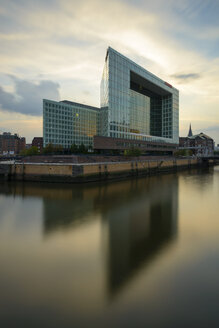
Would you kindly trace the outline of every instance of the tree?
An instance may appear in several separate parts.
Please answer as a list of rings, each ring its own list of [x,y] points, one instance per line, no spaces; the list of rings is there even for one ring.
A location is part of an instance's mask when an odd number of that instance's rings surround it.
[[[173,154],[178,157],[179,156],[192,156],[192,150],[188,149],[181,149],[177,151]]]
[[[51,143],[50,143],[43,149],[43,153],[45,154],[58,153],[62,153],[63,151],[63,146],[61,145],[57,145],[55,146]]]
[[[45,147],[43,149],[43,153],[46,154],[54,152],[54,147],[52,143],[50,143]]]
[[[141,154],[141,150],[137,148],[131,147],[131,148],[124,151],[124,155],[127,156],[140,156]]]
[[[62,153],[63,151],[63,146],[61,145],[58,145],[54,146],[54,152],[58,153]]]
[[[78,147],[79,154],[80,153],[87,153],[87,149],[83,143]]]
[[[27,156],[29,156],[38,155],[39,151],[37,147],[35,146],[30,147],[29,149],[25,149],[20,152],[20,155]]]
[[[76,144],[72,144],[70,149],[71,153],[78,153],[78,146]]]

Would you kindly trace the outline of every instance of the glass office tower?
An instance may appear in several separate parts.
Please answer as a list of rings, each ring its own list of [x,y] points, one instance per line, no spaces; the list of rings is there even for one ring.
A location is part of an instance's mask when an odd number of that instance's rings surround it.
[[[100,109],[95,107],[85,105],[69,101],[64,101],[58,102],[45,99],[43,101],[43,125],[44,147],[50,143],[54,145],[62,145],[66,149],[70,148],[72,144],[80,145],[83,144],[87,147],[93,147],[93,136],[98,134],[99,125],[99,121],[98,117]]]
[[[159,152],[163,150],[166,152],[173,153],[179,142],[179,91],[167,83],[127,58],[113,49],[109,47],[107,51],[101,84],[101,108],[89,106],[69,101],[63,101],[59,102],[48,100],[43,100],[43,128],[44,146],[50,144],[61,145],[67,150],[72,144],[81,145],[82,143],[87,147],[93,147],[94,149],[102,151],[113,150],[123,151],[131,147],[136,147],[147,153],[155,151]]]
[[[130,139],[146,141],[160,142],[178,144],[179,140],[179,128],[178,124],[179,120],[179,92],[167,82],[163,81],[140,66],[130,60],[113,49],[109,47],[107,51],[101,84],[101,107],[104,113],[105,124],[101,126],[101,135],[107,137]]]

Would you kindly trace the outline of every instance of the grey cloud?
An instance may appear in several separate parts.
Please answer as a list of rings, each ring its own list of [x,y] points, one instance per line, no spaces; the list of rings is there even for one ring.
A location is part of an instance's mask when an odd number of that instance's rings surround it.
[[[217,126],[210,126],[206,128],[201,129],[203,130],[203,133],[205,133],[214,139],[215,143],[215,144],[219,144],[219,125],[215,125]]]
[[[170,76],[178,80],[191,80],[198,79],[202,76],[200,74],[196,73],[191,73],[187,74],[175,74]]]
[[[0,85],[0,105],[1,109],[7,111],[12,112],[16,112],[28,115],[38,116],[42,115],[42,99],[46,98],[54,100],[59,100],[59,84],[53,82],[48,80],[40,81],[38,84],[23,80],[20,80],[15,77],[11,76],[14,82],[15,90],[15,94],[5,91]]]
[[[215,125],[217,126],[210,126],[204,129],[206,131],[215,131],[219,132],[219,125]]]

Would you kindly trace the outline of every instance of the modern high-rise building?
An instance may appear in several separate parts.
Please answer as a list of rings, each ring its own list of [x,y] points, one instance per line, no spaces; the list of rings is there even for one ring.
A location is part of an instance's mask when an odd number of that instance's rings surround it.
[[[173,152],[176,148],[179,142],[179,92],[173,86],[157,77],[121,54],[109,47],[106,54],[102,80],[101,83],[101,108],[92,107],[66,101],[60,102],[53,102],[48,100],[44,100],[44,145],[50,143],[63,145],[64,148],[68,148],[72,143],[89,145],[98,150],[117,150],[122,151],[131,147],[136,147],[149,152],[160,151]]]
[[[110,142],[106,139],[104,143],[112,146],[124,144],[124,148],[128,143],[125,139],[135,140],[139,142],[132,142],[130,143],[146,149],[150,144],[144,142],[153,142],[169,144],[178,144],[179,140],[179,92],[173,86],[157,77],[113,49],[109,47],[106,54],[105,63],[101,85],[101,108],[107,111],[105,129],[99,132],[104,136],[122,140],[119,144],[117,139]],[[100,136],[97,141],[101,142]]]

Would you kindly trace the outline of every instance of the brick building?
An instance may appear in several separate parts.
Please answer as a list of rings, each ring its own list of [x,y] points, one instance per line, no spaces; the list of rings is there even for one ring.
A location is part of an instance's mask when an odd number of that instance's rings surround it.
[[[212,138],[201,132],[200,134],[190,136],[186,137],[180,137],[179,140],[179,149],[186,149],[191,150],[194,155],[199,156],[206,156],[213,155],[214,151],[214,141]]]
[[[26,143],[26,139],[23,137],[19,137],[18,134],[12,134],[9,132],[2,132],[4,133],[0,135],[0,155],[16,155],[20,153],[24,148],[25,150]]]
[[[32,146],[34,146],[38,148],[39,153],[42,153],[43,147],[43,137],[34,137],[32,141]]]

